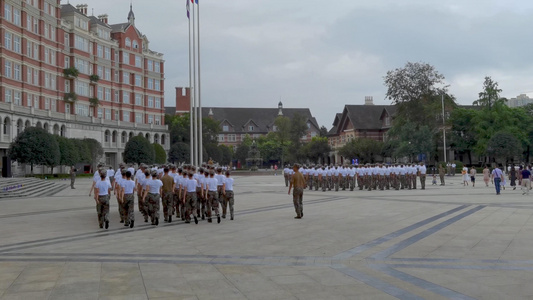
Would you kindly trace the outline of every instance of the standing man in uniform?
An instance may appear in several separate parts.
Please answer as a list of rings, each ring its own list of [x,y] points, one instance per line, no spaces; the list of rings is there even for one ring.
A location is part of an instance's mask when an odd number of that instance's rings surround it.
[[[229,204],[230,214],[230,220],[234,220],[234,190],[233,192],[234,179],[230,177],[230,170],[226,171],[226,177],[224,181],[223,192],[223,194],[225,199],[224,202],[223,211],[224,215],[227,209],[227,204]]]
[[[293,202],[297,216],[295,218],[300,220],[303,216],[303,192],[306,184],[302,174],[298,171],[299,167],[296,163],[293,167],[294,173],[291,179],[289,188],[288,192],[289,196],[292,188],[293,190]]]
[[[75,182],[77,169],[73,166],[72,165],[70,170],[71,184],[71,189],[75,189],[74,184]]]
[[[418,169],[420,181],[422,191],[423,190],[425,190],[425,186],[426,178],[427,169],[423,162],[421,162],[419,167]]]
[[[445,170],[443,166],[440,163],[439,165],[439,169],[438,167],[439,172],[439,176],[441,184],[439,185],[443,186],[445,185],[445,181],[444,178],[445,174]]]
[[[161,191],[163,184],[161,180],[157,179],[157,171],[151,171],[152,180],[147,180],[146,185],[146,189],[143,195],[143,202],[147,203],[147,213],[151,220],[152,225],[159,225],[159,207],[161,195]]]
[[[134,194],[136,190],[136,186],[134,181],[132,179],[132,174],[128,171],[126,171],[126,180],[122,180],[122,186],[120,199],[122,199],[122,204],[124,208],[123,211],[124,215],[123,218],[125,222],[123,226],[128,226],[133,229],[134,225]]]

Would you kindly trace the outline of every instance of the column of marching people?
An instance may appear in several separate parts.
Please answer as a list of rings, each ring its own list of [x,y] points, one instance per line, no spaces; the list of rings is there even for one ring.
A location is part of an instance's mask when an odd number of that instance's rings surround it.
[[[183,165],[178,167],[174,165],[154,166],[150,168],[145,164],[141,164],[136,172],[133,167],[120,164],[119,169],[114,171],[110,168],[106,171],[101,163],[94,174],[89,196],[94,192],[94,197],[100,228],[109,229],[109,208],[112,195],[116,198],[120,221],[125,226],[132,228],[135,226],[134,199],[137,194],[138,210],[141,214],[145,223],[150,221],[152,225],[158,226],[160,222],[160,205],[162,203],[163,221],[169,223],[180,219],[186,223],[194,221],[195,225],[206,218],[210,224],[215,218],[217,223],[221,223],[221,219],[225,219],[229,209],[230,220],[234,220],[234,180],[229,171],[224,168],[207,165],[197,168],[191,165]]]
[[[355,189],[372,191],[373,190],[390,190],[417,189],[417,181],[420,181],[420,189],[424,190],[426,187],[426,181],[427,169],[424,163],[411,163],[407,164],[376,164],[354,165],[312,165],[308,166],[302,165],[298,170],[305,178],[308,190],[323,191],[332,191],[347,190],[354,191]],[[294,171],[288,167],[283,170],[286,187],[288,186]],[[442,181],[441,185],[445,185]]]

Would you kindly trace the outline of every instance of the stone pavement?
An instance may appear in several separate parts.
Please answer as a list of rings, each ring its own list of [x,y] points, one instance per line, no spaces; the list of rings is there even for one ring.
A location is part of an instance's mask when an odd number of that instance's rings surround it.
[[[496,197],[493,186],[485,187],[481,181],[476,188],[460,186],[460,176],[447,177],[447,186],[428,186],[426,190],[330,192],[313,191],[304,193],[304,218],[296,221],[292,202],[281,176],[236,177],[236,213],[234,222],[224,218],[220,224],[201,221],[198,225],[181,222],[163,223],[156,227],[143,222],[140,214],[136,211],[136,227],[130,230],[119,223],[116,201],[112,200],[110,229],[99,229],[93,199],[88,196],[90,179],[77,180],[75,190],[67,189],[52,197],[24,199],[0,199],[0,299],[307,299],[533,299],[533,203],[533,194],[524,197],[520,191],[508,189]]]

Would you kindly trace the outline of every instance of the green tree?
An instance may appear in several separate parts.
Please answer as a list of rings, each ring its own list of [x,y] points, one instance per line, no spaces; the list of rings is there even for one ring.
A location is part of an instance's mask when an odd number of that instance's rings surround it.
[[[349,160],[357,158],[362,163],[375,163],[378,157],[382,154],[383,150],[383,142],[377,141],[373,139],[367,138],[358,138],[352,140],[339,149],[339,153],[344,157]]]
[[[154,148],[147,139],[143,136],[135,136],[128,141],[125,146],[124,155],[124,163],[134,163],[138,164],[143,163],[150,164],[154,163],[155,155]]]
[[[458,152],[467,154],[471,163],[472,161],[472,152],[477,143],[477,133],[475,129],[474,119],[479,112],[477,110],[460,108],[453,111],[450,116],[449,123],[451,127],[451,132],[449,132],[451,148]]]
[[[275,120],[274,124],[276,125],[275,135],[277,139],[279,146],[281,154],[281,159],[280,157],[281,164],[283,167],[288,146],[290,143],[290,135],[291,121],[288,117],[282,116],[278,116]]]
[[[307,157],[307,158],[313,162],[320,163],[320,162],[324,163],[326,158],[331,150],[327,137],[313,137],[311,141],[304,145],[304,153]]]
[[[503,131],[498,131],[489,141],[487,147],[487,153],[497,159],[504,161],[506,166],[508,161],[514,161],[514,158],[522,154],[522,146],[519,140],[511,133]]]
[[[91,155],[88,148],[87,148],[85,143],[84,140],[80,139],[71,139],[76,149],[78,156],[77,164],[78,163],[90,163],[91,161]]]
[[[211,142],[209,143],[204,144],[204,149],[207,155],[204,155],[204,161],[208,162],[210,158],[211,159],[215,162],[220,162],[222,158],[222,151],[216,143]]]
[[[60,162],[60,149],[57,140],[43,129],[34,127],[30,127],[17,136],[8,149],[8,154],[11,158],[11,159],[23,164],[30,164],[32,175],[34,165],[57,166]]]
[[[221,158],[219,162],[220,164],[224,165],[228,165],[231,163],[233,155],[233,148],[225,145],[221,145],[217,146],[219,147],[221,154]]]
[[[299,114],[294,114],[291,120],[290,127],[290,142],[288,149],[288,156],[291,161],[302,161],[305,157],[301,150],[303,144],[301,141],[302,136],[306,135],[308,129],[306,120],[304,116]]]
[[[432,65],[425,63],[415,63],[409,62],[402,68],[398,68],[394,70],[388,71],[385,77],[385,85],[387,89],[386,97],[390,99],[395,104],[400,104],[419,100],[431,96],[445,94],[448,86],[443,85],[445,77],[437,71]]]
[[[328,135],[328,131],[326,127],[325,126],[321,126],[320,128],[319,135],[321,137],[327,137]]]
[[[245,165],[246,163],[246,159],[250,150],[250,147],[253,141],[249,135],[246,135],[241,142],[241,143],[237,148],[236,153],[235,151],[234,158],[239,161],[240,161],[241,165]]]
[[[95,169],[97,164],[101,159],[104,153],[103,149],[101,145],[97,140],[90,138],[86,138],[84,139],[83,140],[84,144],[88,151],[93,170]]]
[[[473,102],[473,105],[478,105],[486,107],[490,110],[496,102],[506,102],[506,99],[500,98],[500,94],[502,90],[498,88],[498,83],[492,80],[491,76],[486,76],[483,86],[483,91],[479,93],[479,99]]]
[[[58,143],[60,151],[60,160],[59,164],[65,166],[72,166],[79,162],[78,148],[77,148],[74,140],[59,136],[56,135],[55,137]]]
[[[184,162],[188,162],[190,159],[190,145],[184,142],[177,142],[173,144],[172,143],[169,153],[169,161],[173,163]]]
[[[153,145],[154,153],[155,153],[154,162],[157,164],[163,164],[167,162],[167,156],[166,152],[163,147],[160,144],[156,143],[151,144]]]

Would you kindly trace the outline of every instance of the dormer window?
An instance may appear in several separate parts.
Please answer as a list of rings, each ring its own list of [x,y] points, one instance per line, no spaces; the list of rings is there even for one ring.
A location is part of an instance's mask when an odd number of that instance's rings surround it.
[[[390,118],[391,117],[387,116],[385,118],[385,124],[386,126],[390,126]]]
[[[254,131],[254,126],[253,125],[249,125],[248,127],[248,131]]]
[[[126,38],[125,42],[125,46],[127,47],[131,47],[131,42],[130,38]]]
[[[229,130],[229,126],[227,125],[223,125],[223,130],[224,132],[228,132]]]
[[[134,49],[138,49],[139,47],[138,43],[135,39],[133,42],[133,47]]]

